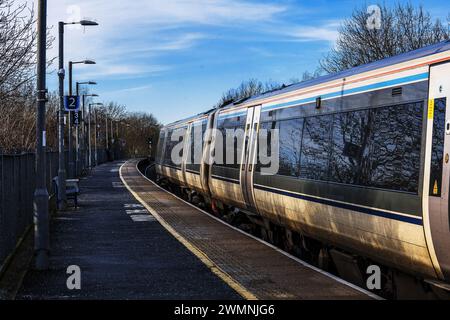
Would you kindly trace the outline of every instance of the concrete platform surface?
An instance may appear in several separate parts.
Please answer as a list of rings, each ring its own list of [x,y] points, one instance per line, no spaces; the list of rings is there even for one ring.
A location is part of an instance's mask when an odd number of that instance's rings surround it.
[[[51,222],[51,266],[49,271],[42,272],[29,270],[15,299],[208,299],[242,299],[240,295],[217,276],[191,252],[162,227],[132,195],[124,186],[119,176],[119,169],[123,162],[115,162],[102,165],[94,169],[92,175],[80,181],[81,191],[78,208],[59,213]],[[81,289],[69,290],[67,286],[68,277],[67,268],[72,265],[78,266],[80,270]],[[73,284],[77,282],[68,281]]]

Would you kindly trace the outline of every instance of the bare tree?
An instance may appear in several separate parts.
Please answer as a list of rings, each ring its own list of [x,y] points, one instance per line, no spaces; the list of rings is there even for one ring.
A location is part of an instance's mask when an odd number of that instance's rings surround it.
[[[110,102],[104,105],[105,111],[108,116],[109,117],[115,120],[119,120],[123,118],[125,115],[125,109],[126,109],[124,105],[121,105],[115,102]]]
[[[334,48],[321,62],[322,69],[329,73],[333,73],[410,51],[448,39],[447,27],[439,19],[433,20],[430,15],[422,6],[416,7],[410,3],[406,4],[398,4],[393,7],[388,7],[384,5],[378,5],[381,14],[378,26],[374,27],[368,24],[370,16],[365,7],[355,9],[351,17],[342,24],[339,31],[339,37]]]
[[[151,114],[139,112],[137,113],[129,113],[125,114],[122,121],[121,121],[123,129],[122,138],[123,136],[124,151],[128,156],[145,155],[155,154],[159,134],[160,126],[155,117]],[[151,144],[151,150],[150,147],[150,142]]]
[[[36,41],[35,16],[32,5],[25,1],[0,0],[0,124],[0,146],[3,152],[20,152],[34,150],[35,142],[35,86],[36,64]],[[57,104],[51,96],[48,106],[47,119],[48,129],[52,130],[53,122],[55,115],[54,108]],[[53,37],[47,36],[47,47],[51,46],[53,42]],[[49,59],[49,66],[54,59]],[[47,131],[50,138],[51,131]],[[51,137],[48,143],[52,143]]]
[[[127,112],[126,107],[115,102],[105,102],[102,107],[95,109],[95,117],[91,118],[91,121],[97,120],[92,124],[97,126],[97,144],[101,150],[106,147],[106,137],[108,137],[109,152],[118,152],[129,157],[134,156],[139,156],[150,155],[150,152],[156,151],[156,146],[159,133],[160,125],[156,118],[151,114],[143,112]],[[153,151],[149,147],[149,139],[154,143]],[[95,131],[91,129],[91,139],[93,140],[95,136]],[[106,119],[108,119],[108,133],[106,133]]]
[[[271,80],[264,83],[256,79],[252,79],[242,82],[238,87],[234,89],[230,89],[223,94],[220,100],[215,107],[220,107],[232,102],[247,98],[265,92],[276,90],[281,88],[285,86]]]
[[[36,33],[34,27],[34,12],[32,8],[28,6],[26,2],[15,7],[12,0],[0,0],[0,98],[4,101],[7,99],[15,98],[20,91],[18,89],[33,78],[35,74],[35,51]]]
[[[321,76],[323,71],[320,67],[313,72],[305,71],[302,76],[302,81],[312,80],[313,79],[317,78]],[[300,81],[294,81],[296,82],[291,82],[293,83],[298,82]]]

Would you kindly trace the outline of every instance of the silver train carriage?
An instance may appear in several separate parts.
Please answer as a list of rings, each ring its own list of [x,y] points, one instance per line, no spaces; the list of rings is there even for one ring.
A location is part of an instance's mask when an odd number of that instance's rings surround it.
[[[408,53],[351,69],[343,72],[296,84],[241,101],[165,126],[161,131],[156,160],[156,168],[158,176],[202,197],[214,206],[221,203],[260,217],[266,221],[303,235],[427,279],[450,283],[449,161],[450,145],[450,109],[446,107],[450,94],[450,42],[447,41]],[[262,174],[263,165],[258,162],[258,134],[261,129],[279,129],[279,169],[275,175]],[[242,129],[245,133],[244,141],[234,143],[232,154],[242,154],[239,162],[230,164],[211,161],[216,145],[216,135],[209,130],[214,128],[225,136],[227,129]],[[183,140],[182,163],[174,163],[171,156],[174,146]],[[178,128],[184,128],[185,136],[174,140],[172,136]],[[192,160],[195,146],[201,145],[200,159]],[[193,133],[201,131],[200,139]]]

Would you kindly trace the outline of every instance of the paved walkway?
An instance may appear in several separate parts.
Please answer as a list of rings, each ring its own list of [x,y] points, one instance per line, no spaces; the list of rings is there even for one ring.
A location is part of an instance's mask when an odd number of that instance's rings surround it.
[[[91,176],[81,181],[81,195],[79,199],[79,209],[58,214],[51,222],[51,266],[49,271],[41,272],[32,270],[28,272],[16,299],[63,299],[67,298],[82,299],[241,299],[239,295],[218,277],[160,225],[135,199],[123,185],[119,176],[119,168],[122,163],[116,162],[98,166]],[[81,270],[81,290],[68,290],[66,283],[68,277],[67,268],[71,265],[78,265]]]

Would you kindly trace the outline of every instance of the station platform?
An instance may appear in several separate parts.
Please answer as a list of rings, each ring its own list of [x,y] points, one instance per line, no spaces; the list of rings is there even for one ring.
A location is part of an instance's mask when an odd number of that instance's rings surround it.
[[[44,272],[28,270],[15,299],[300,299],[377,299],[375,295],[314,267],[268,244],[229,225],[171,194],[143,176],[137,169],[138,159],[125,162],[116,162],[98,166],[90,176],[80,182],[79,208],[59,213],[51,221],[51,269]],[[81,289],[68,290],[66,283],[68,276],[67,267],[71,265],[77,265],[81,271]]]
[[[126,162],[121,168],[120,175],[126,187],[145,208],[176,238],[187,248],[192,252],[219,277],[238,292],[243,297],[247,299],[376,299],[380,298],[371,293],[310,265],[265,242],[229,225],[210,214],[173,195],[142,175],[137,168],[138,159]]]
[[[240,295],[212,273],[209,269],[147,213],[126,188],[119,177],[119,169],[123,162],[115,162],[101,165],[95,168],[90,176],[80,181],[79,208],[59,213],[51,220],[51,243],[50,270],[43,272],[32,270],[28,271],[15,298],[20,299],[183,299],[242,299]],[[81,290],[68,290],[66,283],[69,276],[66,272],[69,265],[78,265],[81,272]]]

